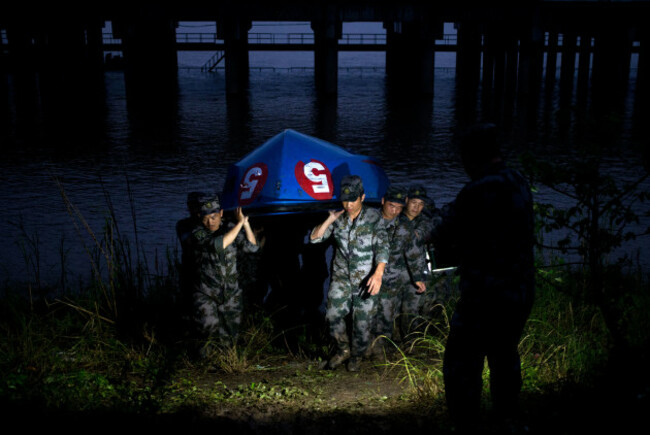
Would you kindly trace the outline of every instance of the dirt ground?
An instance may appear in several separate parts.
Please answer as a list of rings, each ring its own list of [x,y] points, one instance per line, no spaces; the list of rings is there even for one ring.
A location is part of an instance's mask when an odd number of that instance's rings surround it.
[[[446,412],[443,392],[434,397],[418,395],[410,386],[404,371],[382,361],[364,361],[360,372],[350,373],[343,366],[334,371],[320,369],[318,361],[300,360],[286,358],[241,374],[205,373],[201,376],[201,383],[207,387],[218,381],[231,391],[241,388],[244,393],[254,390],[249,400],[237,400],[235,405],[225,400],[214,408],[189,416],[193,424],[207,428],[219,427],[221,433],[262,434],[410,434],[453,434],[459,432],[452,427]],[[547,391],[524,391],[521,399],[522,415],[520,420],[508,426],[492,420],[487,401],[482,419],[471,433],[494,434],[577,434],[607,431],[637,433],[639,425],[646,420],[650,412],[650,389],[634,385],[623,375],[609,372],[597,385],[566,385],[555,386]],[[174,417],[183,419],[182,414]]]
[[[402,373],[393,366],[378,361],[363,361],[360,372],[350,373],[343,366],[335,370],[323,370],[319,361],[300,361],[284,360],[276,366],[266,367],[240,374],[203,373],[201,381],[205,386],[218,382],[222,383],[231,391],[243,387],[249,391],[252,384],[258,385],[263,392],[265,387],[289,391],[288,400],[259,398],[259,393],[248,402],[241,399],[235,407],[226,402],[213,409],[204,410],[200,418],[201,424],[218,422],[221,427],[228,426],[240,433],[287,434],[389,434],[407,430],[411,433],[432,433],[434,426],[450,428],[442,404],[429,401],[418,403]]]
[[[413,393],[403,372],[379,362],[364,362],[360,372],[350,373],[342,367],[334,371],[320,369],[318,361],[290,358],[284,358],[271,362],[267,361],[242,373],[202,370],[189,374],[199,390],[225,392],[220,400],[201,402],[215,404],[199,409],[195,406],[172,413],[117,413],[51,412],[38,406],[16,409],[0,403],[0,415],[7,428],[16,427],[22,431],[65,430],[67,434],[95,432],[115,434],[126,431],[200,433],[250,435],[301,434],[319,435],[450,434],[459,433],[452,428],[446,413],[443,393],[433,398],[424,398]],[[525,391],[522,395],[522,418],[515,426],[507,427],[492,421],[488,409],[473,434],[581,434],[593,432],[638,433],[640,425],[645,425],[650,411],[650,388],[626,382],[624,387],[619,377],[607,376],[600,385],[584,386],[573,385],[561,386],[545,391]]]

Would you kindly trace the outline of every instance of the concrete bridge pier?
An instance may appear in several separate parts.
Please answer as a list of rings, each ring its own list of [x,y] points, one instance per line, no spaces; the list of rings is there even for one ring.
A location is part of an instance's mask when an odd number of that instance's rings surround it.
[[[555,29],[548,32],[546,48],[546,60],[545,83],[545,90],[547,94],[552,94],[555,86],[557,71],[558,45],[559,41],[559,33]]]
[[[590,80],[590,72],[592,53],[592,36],[590,32],[582,31],[579,36],[578,57],[578,69],[576,83],[576,104],[579,106],[584,107],[588,99]]]
[[[462,21],[456,24],[457,32],[456,71],[456,85],[458,90],[467,91],[467,93],[473,93],[477,90],[481,75],[481,64],[482,36],[480,27],[477,23],[470,21]]]
[[[502,60],[503,78],[503,92],[499,91],[503,96],[502,100],[504,106],[503,111],[509,118],[514,112],[518,81],[518,42],[516,35],[506,34],[503,43],[503,54],[505,58]]]
[[[494,81],[494,70],[497,41],[496,40],[497,38],[493,31],[489,31],[484,33],[483,37],[484,41],[483,57],[482,62],[482,68],[481,85],[483,94],[491,93],[493,91]]]
[[[597,111],[610,109],[612,104],[619,106],[624,100],[629,80],[632,43],[631,33],[627,27],[615,25],[603,26],[595,37],[592,74],[592,103]]]
[[[311,21],[311,27],[314,32],[314,51],[315,83],[317,92],[323,95],[336,95],[338,88],[338,41],[342,35],[342,23],[337,19],[335,6],[325,6],[321,15],[318,19]]]
[[[13,74],[13,82],[18,96],[15,100],[16,112],[36,114],[51,122],[62,120],[65,124],[71,120],[83,124],[82,117],[90,112],[103,97],[103,58],[101,34],[102,21],[89,17],[84,20],[51,12],[48,16],[48,20],[41,21],[18,18],[6,26],[7,49],[6,62],[2,69]]]
[[[37,49],[32,43],[32,32],[28,24],[16,19],[13,23],[7,25],[6,32],[8,53],[6,57],[6,67],[3,69],[13,71],[17,73],[31,72],[35,72],[39,63],[37,60]]]
[[[249,68],[250,64],[249,59],[248,32],[252,26],[252,20],[243,17],[239,14],[225,16],[217,21],[217,37],[224,40],[226,93],[230,95],[237,95],[242,94],[248,89],[249,83]]]
[[[559,85],[560,99],[560,107],[568,107],[571,102],[573,93],[575,73],[576,51],[577,36],[575,32],[565,32],[563,35],[563,40],[561,52],[560,81]]]
[[[46,31],[47,42],[45,46],[44,57],[44,70],[58,70],[65,69],[67,74],[83,74],[90,71],[103,71],[102,33],[102,24],[99,19],[95,22],[86,23],[76,20],[70,17],[63,19],[56,19]]]
[[[39,110],[38,81],[36,69],[36,51],[32,44],[31,30],[28,24],[16,20],[6,27],[6,36],[8,41],[7,48],[6,62],[3,66],[3,72],[13,73],[14,107],[16,119],[35,117]],[[11,113],[11,107],[7,105],[5,114]],[[2,102],[9,102],[9,97]],[[5,95],[9,95],[8,87]],[[2,81],[7,84],[7,79]]]
[[[435,39],[442,38],[443,30],[443,21],[431,19],[423,21],[404,22],[398,21],[383,23],[387,31],[386,50],[386,73],[388,82],[391,88],[414,94],[418,93],[432,97],[434,90],[435,46]]]
[[[456,24],[457,34],[456,67],[456,74],[455,85],[456,89],[455,102],[455,115],[459,123],[464,124],[475,119],[477,107],[477,94],[481,77],[482,41],[482,34],[480,25],[474,21],[466,20],[462,20]]]
[[[161,8],[142,8],[113,22],[113,33],[115,37],[122,39],[122,49],[125,62],[124,74],[127,93],[151,101],[157,101],[161,98],[169,97],[169,92],[175,92],[177,88],[177,73],[178,67],[176,47],[176,29],[177,23]]]
[[[47,88],[55,94],[82,94],[88,91],[88,86],[92,87],[103,81],[103,65],[102,32],[103,23],[98,19],[85,22],[77,20],[72,17],[55,18],[46,28],[42,36],[42,47],[40,55],[41,68],[43,83],[47,82]]]
[[[482,101],[483,109],[489,113],[495,113],[509,116],[514,108],[514,99],[516,92],[518,78],[517,63],[518,56],[516,36],[509,32],[505,31],[503,25],[494,25],[487,28],[483,36],[484,42],[482,73]]]
[[[82,78],[89,73],[103,71],[102,29],[103,23],[98,18],[81,20],[70,16],[60,17],[54,14],[45,22],[30,22],[19,19],[6,26],[7,46],[8,53],[5,70],[11,69],[15,72],[44,72],[59,71],[62,79],[73,78]]]
[[[641,109],[640,112],[647,113],[650,108],[650,31],[644,29],[639,31],[638,39],[640,43],[639,50],[637,68],[637,79],[635,89],[635,104],[637,108]]]
[[[544,36],[540,24],[533,21],[528,27],[521,27],[520,48],[518,63],[519,76],[518,77],[518,95],[519,107],[524,113],[528,123],[533,129],[537,119],[537,111],[539,103],[541,84],[543,77],[543,64]]]
[[[77,20],[72,17],[62,17],[53,20],[44,29],[40,58],[42,65],[39,69],[39,91],[42,105],[51,120],[61,120],[60,125],[65,125],[73,119],[80,124],[88,126],[84,119],[99,110],[104,99],[104,77],[102,40],[101,31],[104,23],[99,19],[85,21]]]

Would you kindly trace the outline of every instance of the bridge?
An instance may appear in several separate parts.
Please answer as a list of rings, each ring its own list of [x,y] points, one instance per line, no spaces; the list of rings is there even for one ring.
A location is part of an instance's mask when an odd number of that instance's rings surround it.
[[[0,66],[5,71],[17,72],[42,71],[53,65],[67,65],[69,70],[102,71],[105,51],[121,51],[124,56],[125,79],[129,82],[160,89],[173,82],[178,67],[176,53],[180,50],[221,50],[228,94],[245,92],[249,68],[248,52],[252,50],[310,50],[314,52],[315,84],[324,94],[337,94],[338,51],[382,51],[386,52],[386,75],[391,82],[410,87],[408,92],[431,95],[433,91],[434,60],[436,51],[456,51],[458,83],[499,90],[516,86],[517,92],[533,92],[543,74],[543,68],[556,67],[558,57],[562,57],[562,83],[571,88],[577,62],[577,77],[589,76],[589,85],[605,87],[615,83],[626,82],[632,53],[638,53],[640,82],[647,82],[648,17],[650,13],[650,0],[584,0],[580,1],[532,0],[511,5],[497,1],[469,1],[435,2],[423,0],[340,1],[336,0],[214,0],[210,2],[187,1],[163,6],[137,2],[105,2],[87,7],[63,2],[25,3],[21,6],[0,5]],[[309,22],[313,33],[279,34],[249,33],[253,21]],[[381,22],[385,30],[384,34],[343,34],[341,25],[348,22]],[[177,33],[177,23],[188,21],[215,22],[215,34]],[[443,33],[443,23],[454,23],[458,34],[453,38]],[[101,35],[105,22],[112,22],[113,35]],[[152,65],[156,71],[155,78],[151,76]]]
[[[247,37],[250,51],[311,51],[315,49],[315,37],[313,33],[268,33],[248,33]],[[190,33],[176,33],[176,50],[181,51],[200,51],[225,50],[225,39],[220,39],[218,33],[202,32],[192,32]],[[387,38],[385,33],[344,33],[338,41],[338,51],[386,51]],[[443,34],[441,39],[435,42],[436,51],[456,51],[456,34]],[[112,33],[103,33],[102,44],[105,51],[121,51],[123,47],[121,39],[115,38]]]
[[[297,32],[289,33],[248,33],[248,51],[315,51],[316,45],[314,33]],[[207,71],[212,71],[225,59],[225,40],[219,38],[218,33],[204,32],[176,32],[176,51],[216,51],[215,55],[200,69]],[[343,33],[338,41],[338,51],[385,51],[387,43],[386,33]],[[435,50],[439,52],[452,52],[456,50],[456,34],[443,34],[441,39],[435,41]],[[103,33],[102,45],[105,52],[122,52],[123,46],[121,39],[115,38],[112,33]]]

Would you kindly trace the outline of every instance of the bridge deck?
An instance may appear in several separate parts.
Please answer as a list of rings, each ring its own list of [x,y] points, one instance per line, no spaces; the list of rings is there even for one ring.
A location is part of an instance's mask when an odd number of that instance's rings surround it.
[[[248,37],[248,51],[313,51],[315,47],[313,33],[250,33]],[[176,49],[180,51],[217,51],[225,49],[224,41],[220,39],[213,33],[176,33]],[[338,51],[386,51],[386,34],[343,34],[337,46]],[[435,47],[437,51],[456,51],[456,34],[445,34],[442,39],[437,41]],[[103,46],[105,51],[121,51],[121,41],[110,34],[103,34]]]

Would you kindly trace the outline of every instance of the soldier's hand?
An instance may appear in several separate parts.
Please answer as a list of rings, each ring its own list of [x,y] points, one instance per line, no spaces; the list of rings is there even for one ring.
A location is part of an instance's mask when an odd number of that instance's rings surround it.
[[[420,281],[419,281],[415,283],[415,284],[417,288],[416,292],[417,294],[421,294],[425,292],[426,290],[426,286],[424,282]]]
[[[335,210],[329,210],[329,218],[332,222],[338,218],[344,211],[343,209],[337,211]]]
[[[248,219],[248,217],[244,215],[241,207],[238,207],[236,210],[236,217],[239,223],[240,222],[246,223]]]
[[[367,290],[369,295],[373,296],[379,293],[380,287],[381,289],[382,280],[382,276],[378,276],[377,274],[374,274],[369,278],[368,283]]]

